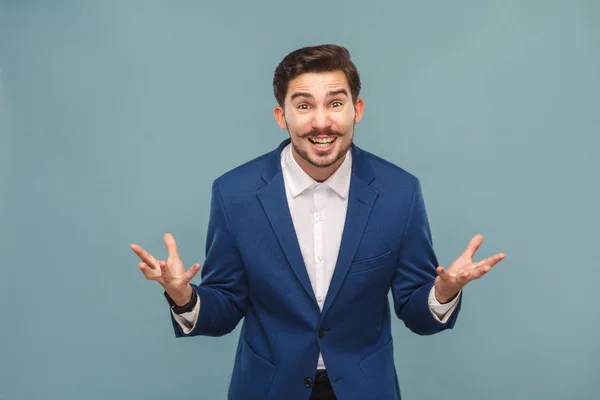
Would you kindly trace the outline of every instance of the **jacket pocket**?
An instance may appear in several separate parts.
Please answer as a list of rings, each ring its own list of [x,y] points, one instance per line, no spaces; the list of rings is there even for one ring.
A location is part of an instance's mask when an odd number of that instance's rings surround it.
[[[387,261],[391,253],[391,249],[381,254],[376,256],[361,260],[355,261],[350,265],[349,273],[355,273],[368,271],[379,267],[384,265]]]
[[[393,349],[393,341],[391,337],[384,346],[360,361],[358,364],[364,376],[371,385],[374,392],[378,394],[379,398],[384,399],[400,399],[399,389],[395,367]]]
[[[236,359],[230,385],[228,398],[233,399],[268,399],[276,368],[271,362],[257,354],[250,346],[244,337],[240,336],[241,347]]]

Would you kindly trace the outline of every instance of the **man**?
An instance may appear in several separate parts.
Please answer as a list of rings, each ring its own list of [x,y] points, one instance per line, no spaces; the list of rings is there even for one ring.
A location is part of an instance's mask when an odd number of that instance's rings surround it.
[[[214,181],[202,281],[199,285],[189,283],[201,267],[197,263],[187,271],[179,256],[174,238],[168,233],[164,237],[169,259],[159,261],[136,244],[130,245],[142,261],[139,267],[147,279],[155,280],[165,289],[176,337],[200,335],[217,336],[228,334],[244,316],[229,391],[229,399],[401,399],[394,363],[390,308],[387,296],[391,288],[395,313],[415,334],[428,335],[452,328],[460,311],[462,289],[469,281],[480,278],[505,256],[501,253],[476,263],[471,261],[483,238],[477,234],[448,270],[438,266],[419,181],[414,175],[353,145],[354,126],[362,117],[364,102],[359,96],[360,77],[345,47],[326,45],[299,49],[286,56],[275,70],[273,85],[277,105],[273,112],[278,125],[289,132],[289,137],[274,150],[235,168]]]

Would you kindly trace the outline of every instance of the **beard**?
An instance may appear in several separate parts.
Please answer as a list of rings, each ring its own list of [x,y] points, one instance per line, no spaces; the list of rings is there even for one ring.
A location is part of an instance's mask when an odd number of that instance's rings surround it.
[[[305,160],[312,165],[319,168],[327,168],[333,165],[343,157],[344,157],[353,144],[353,140],[352,140],[331,159],[319,161],[311,158],[309,152],[300,148],[292,141],[292,145],[296,153]],[[331,129],[327,129],[323,131],[313,130],[307,133],[298,136],[299,138],[304,139],[314,136],[315,137],[322,135],[333,136],[339,138],[343,136],[340,132]],[[354,129],[354,125],[353,125],[351,134],[353,139]],[[287,131],[291,139],[291,132]]]

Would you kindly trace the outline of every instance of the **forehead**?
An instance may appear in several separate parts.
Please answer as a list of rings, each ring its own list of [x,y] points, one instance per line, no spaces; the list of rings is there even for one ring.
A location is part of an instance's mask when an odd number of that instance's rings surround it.
[[[313,95],[322,94],[333,89],[339,89],[344,88],[348,89],[348,93],[350,93],[349,83],[344,72],[340,70],[333,71],[310,73],[304,73],[299,75],[290,81],[288,85],[288,89],[286,97],[289,99],[291,95],[297,92],[305,92],[313,94]]]

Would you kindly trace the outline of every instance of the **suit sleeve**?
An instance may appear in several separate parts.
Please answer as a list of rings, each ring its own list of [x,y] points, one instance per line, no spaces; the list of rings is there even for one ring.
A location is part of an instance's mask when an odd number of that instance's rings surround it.
[[[201,281],[199,285],[191,284],[192,288],[197,292],[201,306],[195,325],[188,333],[184,333],[179,323],[171,316],[176,337],[201,335],[212,336],[222,336],[232,331],[237,325],[246,312],[248,292],[248,285],[245,273],[245,268],[234,239],[217,180],[213,184],[209,221],[206,242],[206,258],[201,270]]]
[[[460,298],[450,318],[444,324],[435,318],[430,310],[428,298],[437,275],[436,268],[439,264],[433,248],[431,232],[419,180],[415,176],[412,199],[409,213],[401,242],[398,262],[392,288],[395,312],[410,330],[421,335],[429,335],[453,327],[457,318],[462,303]]]

